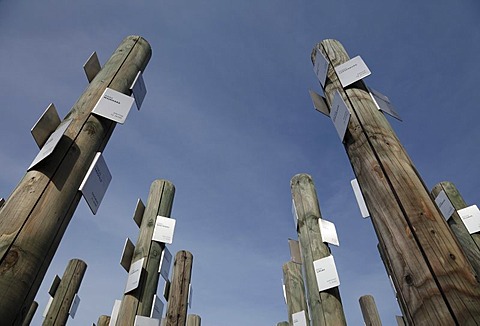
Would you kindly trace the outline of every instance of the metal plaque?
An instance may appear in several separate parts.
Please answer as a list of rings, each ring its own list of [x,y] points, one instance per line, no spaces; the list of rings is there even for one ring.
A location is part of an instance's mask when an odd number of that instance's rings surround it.
[[[48,291],[51,297],[54,297],[59,285],[61,281],[61,278],[57,275],[56,274],[53,280],[49,290]]]
[[[156,222],[152,238],[153,242],[154,241],[170,244],[173,242],[173,239],[176,221],[175,219],[162,216],[157,216]]]
[[[86,75],[88,82],[90,83],[98,73],[101,70],[101,66],[96,52],[94,51],[91,55],[87,60],[83,66],[84,71]]]
[[[370,215],[367,208],[364,198],[358,183],[357,179],[353,179],[352,181],[351,179],[351,185],[355,195],[357,202],[358,205],[361,212],[362,217],[365,218],[369,217]]]
[[[44,310],[42,316],[43,317],[45,318],[47,315],[51,305],[53,301],[53,297],[50,297]]]
[[[330,116],[329,110],[326,101],[326,99],[317,93],[311,90],[309,90],[309,93],[313,103],[315,109],[319,112],[327,116]]]
[[[159,319],[159,321],[162,317],[164,306],[164,305],[160,298],[155,294],[154,295],[153,302],[150,317],[152,318]]]
[[[435,202],[440,210],[445,219],[448,220],[451,216],[455,210],[444,190],[442,190],[437,196],[435,199]]]
[[[160,326],[160,320],[144,316],[136,315],[135,318],[134,322],[134,326]]]
[[[120,264],[126,271],[127,272],[129,271],[135,248],[135,246],[129,238],[127,238],[125,242],[123,250],[121,259]]]
[[[115,300],[112,310],[111,315],[110,324],[108,325],[116,325],[116,323],[120,309],[122,300]]]
[[[75,294],[74,298],[71,305],[69,312],[69,315],[74,319],[76,312],[80,303],[80,296],[79,298],[78,294]]]
[[[377,91],[371,88],[369,88],[369,92],[372,99],[376,105],[378,110],[379,110],[395,118],[400,121],[402,121],[402,120],[391,103],[388,97]]]
[[[4,198],[0,198],[0,208],[4,206],[3,205],[5,204],[5,199]]]
[[[168,302],[169,296],[170,291],[171,283],[168,279],[165,283],[163,294],[164,297]]]
[[[479,208],[475,205],[473,205],[468,207],[461,209],[457,211],[459,215],[466,227],[470,234],[476,233],[480,231],[480,212]]]
[[[140,110],[142,104],[144,99],[147,92],[143,78],[142,72],[140,70],[130,88],[132,92],[135,99],[135,102],[138,110]]]
[[[164,250],[163,250],[161,259],[160,264],[159,272],[165,280],[166,281],[168,281],[169,273],[170,268],[172,260],[172,255],[166,246],[165,246]]]
[[[291,261],[298,264],[302,264],[302,258],[301,253],[300,246],[298,241],[293,239],[288,239],[289,247],[290,249]]]
[[[305,311],[303,309],[302,311],[295,313],[292,314],[292,316],[293,326],[307,326],[306,315]]]
[[[129,273],[125,290],[124,292],[125,294],[131,291],[136,289],[138,287],[141,275],[143,269],[143,265],[145,258],[141,258],[141,259],[132,264]]]
[[[318,79],[322,86],[323,87],[325,87],[325,83],[327,75],[329,63],[327,59],[324,56],[322,52],[317,50],[316,56],[315,58],[314,71]]]
[[[138,198],[134,214],[133,219],[139,228],[141,226],[142,218],[143,220],[143,215],[145,210],[145,206],[140,198]]]
[[[336,246],[339,246],[339,242],[336,230],[335,224],[329,221],[322,219],[318,219],[321,235],[323,243],[324,242],[326,242]]]
[[[343,99],[338,91],[336,91],[334,97],[333,103],[330,112],[330,117],[333,122],[339,136],[342,142],[343,142],[350,118],[351,115]]]
[[[338,275],[333,256],[332,255],[322,258],[313,262],[318,287],[319,291],[323,291],[340,285],[340,283]]]
[[[60,125],[61,121],[57,111],[53,103],[51,103],[31,129],[31,133],[35,141],[40,149],[46,142],[50,136],[57,128]]]
[[[82,193],[87,203],[91,210],[94,215],[96,214],[103,198],[110,183],[112,179],[112,176],[100,151],[97,153],[79,189]]]
[[[342,86],[345,87],[349,86],[349,85],[370,75],[371,73],[369,69],[363,60],[360,56],[357,56],[342,64],[335,67],[335,70]]]
[[[118,123],[123,124],[125,121],[133,104],[134,98],[131,97],[110,88],[106,88],[104,92],[99,100],[96,104],[92,111],[92,113],[99,115]]]

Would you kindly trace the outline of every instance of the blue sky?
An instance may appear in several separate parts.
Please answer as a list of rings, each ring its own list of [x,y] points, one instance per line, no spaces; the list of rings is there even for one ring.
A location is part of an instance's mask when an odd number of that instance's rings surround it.
[[[479,4],[474,1],[371,1],[365,2],[325,1],[118,1],[44,2],[0,0],[0,104],[3,113],[0,122],[0,197],[8,197],[38,152],[29,130],[49,103],[53,102],[63,119],[88,84],[81,67],[94,49],[103,65],[126,35],[141,35],[151,43],[153,54],[144,76],[148,92],[140,112],[133,109],[124,125],[118,125],[103,155],[114,177],[97,215],[93,216],[83,200],[78,207],[36,298],[40,305],[33,323],[38,326],[48,297],[47,290],[55,274],[62,275],[69,258],[83,258],[89,265],[79,293],[82,300],[76,317],[68,325],[86,325],[96,321],[99,315],[110,314],[114,300],[121,298],[127,275],[118,263],[125,238],[137,239],[138,229],[131,218],[138,196],[146,202],[151,181],[158,178],[170,180],[176,187],[172,216],[178,222],[171,253],[184,249],[193,252],[193,305],[190,312],[200,315],[204,325],[273,325],[288,318],[281,287],[282,264],[289,260],[288,239],[296,237],[291,210],[290,180],[296,173],[308,173],[314,178],[323,217],[335,223],[341,246],[332,248],[341,281],[340,290],[348,323],[355,326],[363,323],[357,299],[364,294],[374,294],[384,325],[393,324],[398,310],[393,293],[376,248],[377,241],[370,221],[362,219],[349,184],[354,174],[331,121],[313,109],[307,89],[321,92],[309,58],[314,45],[327,37],[339,40],[352,57],[360,54],[373,73],[364,81],[390,98],[404,121],[389,120],[430,190],[438,181],[454,181],[468,204],[479,204],[478,145],[480,137],[477,82],[479,74],[480,27]]]

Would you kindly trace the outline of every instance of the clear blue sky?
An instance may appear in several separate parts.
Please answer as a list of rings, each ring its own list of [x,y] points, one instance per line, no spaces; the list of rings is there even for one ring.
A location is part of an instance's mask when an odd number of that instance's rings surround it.
[[[136,34],[147,38],[154,52],[143,76],[148,90],[141,112],[133,109],[124,125],[118,125],[103,155],[114,177],[97,215],[93,216],[83,200],[78,207],[36,298],[40,305],[33,323],[38,326],[48,297],[47,290],[55,274],[62,275],[69,258],[85,259],[88,268],[79,293],[82,300],[75,319],[68,325],[91,325],[101,314],[110,314],[114,300],[121,298],[127,275],[118,263],[125,238],[137,239],[138,229],[131,218],[138,196],[146,202],[151,181],[162,177],[177,186],[172,215],[178,221],[171,253],[184,249],[194,253],[192,312],[201,316],[203,325],[273,325],[288,318],[281,287],[282,264],[289,260],[288,239],[296,237],[291,210],[290,180],[296,173],[309,173],[315,181],[323,218],[335,222],[341,246],[332,248],[341,281],[340,291],[349,325],[363,324],[357,298],[365,294],[374,294],[384,325],[392,325],[398,310],[393,293],[376,248],[377,241],[370,220],[362,219],[349,184],[354,175],[331,120],[313,110],[307,89],[320,90],[309,57],[314,44],[330,37],[340,41],[352,57],[360,54],[372,72],[365,83],[389,96],[405,122],[390,121],[430,190],[438,181],[454,181],[468,204],[480,204],[478,103],[479,99],[480,5],[475,1],[284,1],[78,1],[0,1],[0,105],[3,113],[0,122],[0,197],[8,197],[39,150],[30,135],[31,127],[49,103],[53,101],[63,118],[88,84],[81,67],[94,49],[103,64],[126,35]]]

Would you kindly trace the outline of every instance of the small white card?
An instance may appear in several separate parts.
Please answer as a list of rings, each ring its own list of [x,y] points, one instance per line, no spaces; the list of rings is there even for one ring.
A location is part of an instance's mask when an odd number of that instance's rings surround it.
[[[307,326],[306,317],[305,311],[303,309],[302,311],[292,314],[292,316],[293,326]]]
[[[317,93],[309,89],[309,93],[313,104],[315,109],[319,112],[327,116],[330,116],[329,110],[326,101],[326,99]]]
[[[150,318],[159,319],[159,321],[162,317],[164,306],[164,305],[160,298],[155,294],[154,295],[154,296]]]
[[[323,242],[326,242],[336,246],[339,246],[339,242],[337,234],[335,225],[331,222],[323,219],[318,219],[321,233],[321,235]]]
[[[143,78],[142,72],[140,71],[139,71],[131,87],[130,88],[133,94],[138,111],[140,109],[144,99],[147,92]]]
[[[159,271],[164,280],[168,282],[169,272],[172,260],[172,255],[166,246],[165,245],[164,251],[163,249],[160,265],[160,269]]]
[[[313,262],[316,276],[317,284],[320,292],[340,285],[340,283],[335,264],[334,259],[332,255],[318,260]]]
[[[480,212],[479,208],[475,205],[473,205],[468,207],[461,209],[457,211],[459,215],[466,227],[470,234],[472,234],[480,231]]]
[[[114,326],[116,325],[116,323],[121,305],[122,300],[115,300],[112,310],[110,317],[111,315],[111,317],[109,325]]]
[[[57,128],[49,137],[31,164],[28,169],[29,170],[50,155],[58,144],[63,135],[73,120],[74,119],[67,119],[62,122]]]
[[[93,214],[95,215],[97,212],[108,187],[112,179],[112,176],[101,153],[102,152],[97,152],[88,171],[79,189],[82,193],[85,199]]]
[[[329,62],[327,60],[321,52],[317,50],[314,67],[313,68],[316,75],[318,79],[322,86],[323,87],[325,87],[325,83],[327,75]]]
[[[135,98],[133,98],[115,90],[108,88],[107,87],[99,100],[96,104],[92,111],[92,113],[102,116],[118,123],[122,124],[124,123],[133,104]]]
[[[78,294],[75,294],[74,298],[72,302],[72,304],[70,308],[69,315],[74,319],[76,312],[80,303],[80,296],[79,298]]]
[[[348,125],[350,118],[350,113],[348,109],[339,92],[336,90],[334,98],[330,112],[330,117],[332,120],[339,136],[342,142],[344,138]]]
[[[135,318],[134,322],[134,326],[160,326],[160,321],[161,320],[148,317],[136,315]]]
[[[360,56],[357,56],[342,64],[335,67],[335,70],[342,86],[345,87],[349,86],[349,85],[370,75],[371,73],[369,69],[365,63]]]
[[[395,118],[400,121],[402,121],[402,120],[391,103],[388,97],[375,90],[371,88],[369,88],[371,98],[373,100],[377,107],[377,109]]]
[[[440,210],[444,218],[447,220],[449,219],[455,210],[444,190],[442,190],[437,196],[435,199],[435,202]]]
[[[152,239],[154,241],[170,244],[173,242],[173,239],[176,221],[175,219],[162,216],[157,216],[156,222]]]
[[[355,195],[357,202],[358,205],[361,212],[362,217],[365,218],[369,217],[370,215],[368,210],[362,193],[358,183],[357,179],[353,179],[352,181],[351,179],[351,185]]]
[[[145,258],[142,258],[131,265],[127,281],[126,287],[124,292],[125,294],[131,291],[136,289],[138,287],[141,275],[143,268],[143,263]]]

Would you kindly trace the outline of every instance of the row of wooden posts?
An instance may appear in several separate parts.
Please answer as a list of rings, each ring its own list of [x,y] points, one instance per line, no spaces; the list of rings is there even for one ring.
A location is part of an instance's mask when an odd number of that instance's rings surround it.
[[[470,234],[457,211],[467,206],[452,182],[440,182],[429,192],[424,183],[384,115],[378,108],[369,89],[361,78],[344,87],[335,68],[351,60],[342,45],[337,40],[325,40],[315,46],[311,55],[314,66],[320,54],[326,60],[326,79],[320,81],[324,95],[321,112],[330,115],[335,96],[340,96],[345,104],[349,117],[344,134],[341,139],[360,187],[379,242],[378,248],[387,272],[393,283],[396,297],[403,315],[397,318],[398,325],[475,325],[480,323],[480,286],[478,279],[480,268],[480,233]],[[307,325],[346,325],[338,287],[319,292],[312,261],[330,256],[329,246],[323,243],[318,223],[321,216],[316,194],[311,177],[305,174],[294,176],[291,182],[292,195],[298,219],[298,235],[302,258],[301,266],[291,261],[283,266],[289,322],[282,322],[277,325],[294,325],[292,314],[305,311]],[[367,295],[360,298],[360,304],[366,325],[382,325],[372,296]],[[444,217],[434,201],[443,190],[454,209],[450,217]]]

